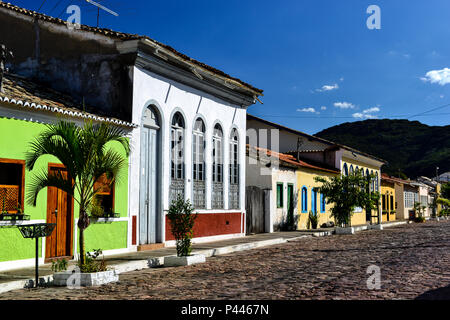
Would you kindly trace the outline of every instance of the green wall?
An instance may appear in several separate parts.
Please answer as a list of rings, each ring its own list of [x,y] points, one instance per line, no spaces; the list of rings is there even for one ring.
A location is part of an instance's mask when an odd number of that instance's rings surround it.
[[[22,120],[17,120],[0,117],[0,158],[4,158],[21,160],[25,160],[25,152],[29,147],[29,143],[34,140],[37,135],[45,129],[45,125]],[[126,248],[127,246],[127,221],[120,221],[107,224],[92,224],[86,231],[86,249],[91,250],[100,248],[104,250]],[[29,239],[23,239],[17,228],[0,228],[0,262],[25,259],[34,258],[35,242]],[[41,170],[47,170],[49,162],[56,163],[60,163],[55,157],[49,156],[44,156],[38,160],[33,172],[25,171],[25,200],[24,213],[31,216],[30,220],[46,220],[47,202],[47,189],[42,190],[38,195],[36,207],[30,206],[26,204],[26,196],[27,184],[30,180],[34,172]],[[119,180],[115,187],[115,212],[119,212],[121,217],[127,217],[128,203],[128,166],[126,166],[120,175]],[[125,155],[125,153],[119,143],[113,142],[108,146]],[[75,201],[74,210],[74,215],[76,219],[79,214],[79,206]],[[73,239],[77,243],[79,239]],[[75,222],[73,227],[76,228]]]

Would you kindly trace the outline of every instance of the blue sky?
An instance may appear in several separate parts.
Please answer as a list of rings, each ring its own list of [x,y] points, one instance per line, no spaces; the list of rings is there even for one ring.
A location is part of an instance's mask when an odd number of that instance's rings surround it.
[[[119,13],[119,18],[101,12],[100,26],[120,31],[147,35],[203,62],[264,90],[263,105],[258,103],[248,109],[250,113],[311,134],[340,123],[370,118],[407,118],[431,125],[450,125],[450,106],[437,108],[450,103],[450,70],[444,69],[450,67],[450,2],[443,0],[414,1],[314,0],[271,1],[259,0],[218,0],[162,1],[136,0],[132,1],[102,0],[102,4]],[[79,4],[82,10],[81,23],[96,26],[96,9],[82,0],[9,0],[13,4],[36,10],[42,5],[40,12],[66,19],[70,16],[63,11],[69,4]],[[378,5],[381,10],[381,30],[369,30],[365,24],[370,15],[366,11],[369,5]],[[421,116],[414,116],[433,109]]]

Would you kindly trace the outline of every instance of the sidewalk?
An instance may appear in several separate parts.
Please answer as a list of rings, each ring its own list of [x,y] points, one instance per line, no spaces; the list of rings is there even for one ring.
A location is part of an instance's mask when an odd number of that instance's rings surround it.
[[[192,253],[203,254],[208,257],[268,246],[298,240],[304,238],[328,236],[334,234],[334,228],[329,228],[325,229],[292,231],[259,234],[219,241],[195,244],[194,243]],[[156,250],[135,252],[105,257],[108,266],[115,269],[117,273],[127,272],[161,266],[166,256],[176,255],[176,247],[169,247]],[[32,268],[18,269],[0,272],[0,294],[9,291],[34,286],[35,268],[31,267]],[[51,269],[51,264],[46,264],[39,267],[40,284],[45,284],[53,281],[53,272]],[[408,223],[406,221],[390,222],[383,223],[384,228]],[[68,266],[73,266],[76,261],[71,261]],[[358,231],[366,230],[367,228]]]
[[[295,231],[289,232],[282,232],[251,235],[243,237],[220,241],[195,244],[194,243],[192,253],[204,254],[207,257],[224,254],[278,244],[300,239],[306,237],[321,236],[320,232],[313,233],[309,232]],[[169,247],[156,250],[148,251],[133,252],[105,257],[108,266],[115,269],[117,273],[120,273],[144,269],[163,265],[164,257],[167,256],[176,255],[176,247]],[[35,268],[30,268],[18,269],[0,272],[0,294],[9,291],[34,286]],[[51,264],[47,264],[39,266],[39,280],[41,284],[52,282],[53,278],[53,272],[51,269]],[[76,264],[72,260],[69,265]]]

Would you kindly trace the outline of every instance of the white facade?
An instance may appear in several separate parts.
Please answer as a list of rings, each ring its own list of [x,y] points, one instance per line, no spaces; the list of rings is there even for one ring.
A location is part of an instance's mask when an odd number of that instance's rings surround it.
[[[184,194],[186,199],[193,199],[193,168],[192,164],[193,154],[192,149],[193,127],[198,116],[202,119],[205,125],[205,177],[206,209],[198,210],[199,214],[212,213],[240,212],[245,215],[245,165],[240,165],[239,194],[239,208],[229,209],[228,193],[229,183],[229,156],[230,136],[233,129],[237,130],[239,138],[239,164],[245,164],[246,108],[234,105],[201,91],[135,66],[133,72],[133,89],[132,122],[140,125],[132,132],[131,141],[130,172],[129,185],[129,216],[137,216],[138,223],[137,230],[139,230],[140,194],[140,181],[143,168],[141,161],[141,153],[146,151],[142,149],[141,137],[143,129],[143,116],[147,108],[152,107],[160,114],[160,124],[159,133],[160,144],[157,150],[157,156],[160,160],[160,164],[156,173],[160,177],[158,199],[160,206],[158,211],[156,243],[164,243],[166,238],[165,215],[170,205],[169,196],[171,153],[170,139],[172,118],[176,112],[180,112],[184,119],[184,152],[185,172],[184,179],[185,189]],[[211,209],[212,187],[212,149],[213,129],[216,124],[220,124],[223,132],[223,186],[224,204],[223,209]],[[242,230],[242,235],[246,231]]]

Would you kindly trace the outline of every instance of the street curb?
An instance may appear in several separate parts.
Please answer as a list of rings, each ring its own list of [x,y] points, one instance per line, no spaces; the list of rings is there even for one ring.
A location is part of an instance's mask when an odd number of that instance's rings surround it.
[[[209,257],[258,248],[279,244],[285,243],[288,241],[283,238],[276,238],[274,239],[264,240],[239,244],[211,249],[193,251],[192,254],[202,254]],[[150,258],[143,260],[135,260],[110,265],[107,267],[114,268],[117,274],[151,268],[165,265],[164,264],[164,259],[166,256]],[[33,278],[28,279],[13,281],[0,284],[0,294],[3,293],[14,290],[26,288],[32,283],[35,283]],[[53,275],[49,275],[44,277],[40,277],[40,281],[45,281],[45,283],[49,283],[53,282]],[[171,256],[173,255],[166,255]]]

